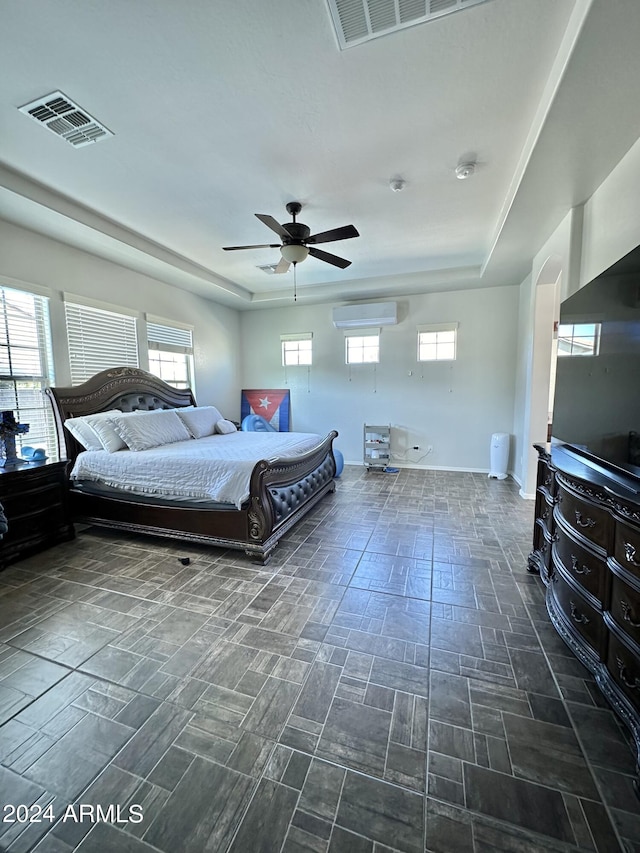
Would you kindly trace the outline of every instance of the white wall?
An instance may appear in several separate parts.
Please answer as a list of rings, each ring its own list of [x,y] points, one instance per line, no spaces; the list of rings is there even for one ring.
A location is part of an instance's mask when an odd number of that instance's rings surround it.
[[[323,433],[334,427],[341,433],[336,443],[348,462],[361,463],[363,423],[391,423],[393,462],[399,465],[489,471],[489,442],[493,432],[512,433],[518,324],[518,287],[507,287],[418,295],[398,300],[399,324],[382,328],[380,364],[345,366],[344,333],[332,327],[332,305],[305,306],[245,312],[241,319],[244,360],[243,383],[245,388],[291,388],[292,428]],[[455,362],[417,363],[417,325],[459,321],[457,358]],[[297,332],[313,332],[313,366],[283,369],[281,362],[280,334]],[[410,448],[415,444],[421,446],[418,452]],[[428,445],[434,452],[425,457]]]
[[[546,381],[546,366],[541,369],[541,360],[545,361],[549,335],[548,322],[554,318],[550,302],[546,300],[546,316],[536,311],[537,284],[546,284],[545,266],[561,272],[561,299],[571,295],[640,244],[640,141],[639,139],[585,204],[572,209],[534,258],[531,276],[521,286],[521,326],[527,329],[527,346],[518,352],[518,385],[514,420],[518,453],[515,460],[514,474],[521,484],[521,494],[531,497],[534,493],[537,458],[532,446],[534,442],[544,441],[543,422],[546,395],[542,386]],[[525,378],[525,392],[521,394],[523,373]],[[535,359],[536,348],[542,359]]]
[[[596,191],[584,207],[584,215],[580,285],[586,284],[630,251],[640,245],[640,138]]]
[[[0,220],[0,282],[19,288],[21,282],[46,288],[50,297],[56,383],[62,385],[70,384],[62,298],[62,292],[91,297],[113,305],[115,310],[119,307],[178,321],[193,325],[198,403],[215,403],[227,417],[238,419],[240,411],[239,389],[241,364],[239,342],[239,316],[238,312],[40,235]]]

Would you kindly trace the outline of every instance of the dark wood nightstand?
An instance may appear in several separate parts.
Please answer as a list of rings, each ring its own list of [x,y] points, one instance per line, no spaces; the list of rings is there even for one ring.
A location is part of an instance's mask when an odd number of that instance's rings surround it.
[[[67,461],[45,461],[19,464],[0,468],[0,498],[8,523],[8,531],[0,542],[0,569],[18,559],[74,537],[74,529],[70,519],[68,504],[68,486],[66,472]]]

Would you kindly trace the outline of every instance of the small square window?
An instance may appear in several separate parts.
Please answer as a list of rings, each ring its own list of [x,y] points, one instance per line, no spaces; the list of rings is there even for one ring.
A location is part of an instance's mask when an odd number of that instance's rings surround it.
[[[312,365],[312,338],[301,340],[282,340],[282,362],[283,366],[307,365]]]
[[[346,343],[346,364],[379,363],[379,335],[357,336],[348,335],[345,339]]]
[[[431,331],[418,331],[418,361],[433,361],[456,360],[456,350],[457,328],[448,328]]]

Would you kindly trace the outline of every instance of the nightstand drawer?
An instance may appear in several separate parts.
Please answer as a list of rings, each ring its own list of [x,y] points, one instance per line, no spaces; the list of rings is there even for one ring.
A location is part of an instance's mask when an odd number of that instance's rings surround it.
[[[39,531],[51,531],[65,523],[66,514],[62,504],[51,507],[47,507],[33,512],[10,518],[8,530],[4,537],[3,542],[11,542],[29,538]]]
[[[22,492],[6,496],[1,501],[6,514],[14,519],[50,507],[63,504],[63,492],[61,486],[57,483],[52,483],[38,489],[27,489]]]
[[[48,461],[0,470],[0,500],[7,518],[8,530],[0,542],[0,568],[20,558],[74,537],[74,530],[70,520],[66,474],[66,462]]]

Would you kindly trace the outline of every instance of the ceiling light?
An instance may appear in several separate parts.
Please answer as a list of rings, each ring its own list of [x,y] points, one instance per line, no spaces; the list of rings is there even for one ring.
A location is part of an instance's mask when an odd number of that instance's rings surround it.
[[[299,244],[293,243],[291,244],[286,244],[281,247],[281,255],[287,262],[296,264],[305,260],[309,254],[309,250],[306,246]]]
[[[468,178],[474,174],[476,166],[475,162],[465,162],[461,163],[456,167],[455,172],[456,177],[460,180],[464,180]]]

